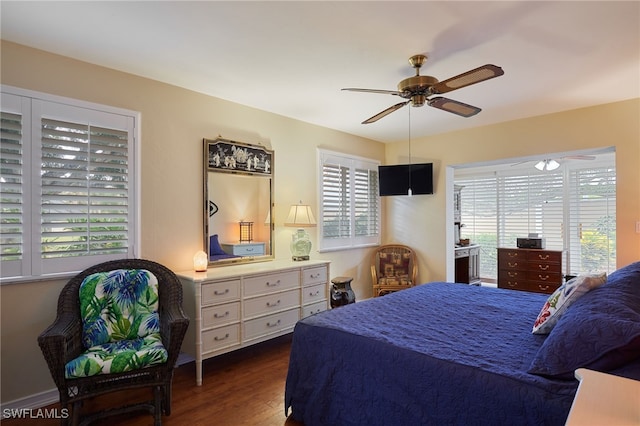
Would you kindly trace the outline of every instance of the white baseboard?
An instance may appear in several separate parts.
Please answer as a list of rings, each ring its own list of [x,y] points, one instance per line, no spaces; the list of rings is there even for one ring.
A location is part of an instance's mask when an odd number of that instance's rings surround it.
[[[59,402],[59,394],[56,388],[22,398],[4,403],[2,405],[2,410],[7,409],[12,409],[16,410],[21,409],[37,409]]]

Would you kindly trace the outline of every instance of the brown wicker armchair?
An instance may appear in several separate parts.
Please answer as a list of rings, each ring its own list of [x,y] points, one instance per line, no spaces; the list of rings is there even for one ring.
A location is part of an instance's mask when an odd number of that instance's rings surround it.
[[[417,265],[416,256],[413,250],[407,246],[398,244],[391,244],[378,247],[373,253],[371,270],[373,286],[373,296],[378,297],[396,291],[412,287],[416,285],[417,271]]]
[[[75,426],[81,419],[80,407],[86,399],[112,392],[130,389],[149,387],[153,389],[153,400],[137,404],[114,408],[82,416],[82,424],[87,424],[100,417],[142,410],[148,410],[154,417],[154,425],[160,425],[162,414],[171,415],[171,388],[174,369],[189,322],[182,309],[182,287],[177,277],[171,270],[153,261],[138,259],[128,259],[105,262],[91,267],[78,274],[67,283],[59,296],[56,320],[38,337],[38,341],[60,395],[60,404],[63,409],[71,408],[69,418],[61,421],[66,425],[70,419]],[[83,328],[80,309],[79,292],[81,284],[86,277],[97,273],[110,272],[115,270],[147,270],[157,278],[157,328],[158,322],[162,345],[166,350],[166,361],[158,364],[122,372],[105,374],[101,373],[85,377],[68,378],[65,374],[65,369],[68,362],[75,359],[86,351],[83,341]]]

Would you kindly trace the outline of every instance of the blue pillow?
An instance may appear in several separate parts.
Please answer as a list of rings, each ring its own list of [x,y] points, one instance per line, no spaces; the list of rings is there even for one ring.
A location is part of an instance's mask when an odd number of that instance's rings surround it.
[[[219,241],[218,234],[213,234],[215,235],[210,236],[210,247],[209,245],[210,256],[219,255],[223,255],[227,254],[221,247]]]
[[[586,368],[606,372],[620,367],[637,358],[640,350],[640,262],[635,262],[612,273],[605,284],[592,290],[580,298],[565,312],[542,345],[531,363],[529,373],[559,378],[572,379],[576,368]]]

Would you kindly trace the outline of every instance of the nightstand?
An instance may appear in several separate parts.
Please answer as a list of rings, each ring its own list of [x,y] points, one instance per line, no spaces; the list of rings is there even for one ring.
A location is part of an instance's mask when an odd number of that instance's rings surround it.
[[[251,242],[249,243],[237,243],[233,244],[229,243],[225,243],[221,244],[221,247],[226,253],[239,256],[260,256],[265,254],[265,242]]]
[[[591,426],[614,425],[619,426],[640,424],[640,381],[586,369],[578,369],[575,373],[576,378],[581,380],[565,426]]]

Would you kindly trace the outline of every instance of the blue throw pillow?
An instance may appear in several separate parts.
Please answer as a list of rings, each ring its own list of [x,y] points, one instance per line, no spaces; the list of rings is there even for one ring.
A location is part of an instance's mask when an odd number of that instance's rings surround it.
[[[209,248],[210,252],[210,256],[219,255],[223,255],[227,254],[221,247],[219,241],[218,234],[213,234],[215,235],[210,236],[210,244]]]
[[[576,368],[588,368],[605,372],[618,368],[638,357],[640,349],[640,262],[635,262],[612,273],[605,284],[592,290],[581,297],[565,312],[542,345],[531,363],[529,373],[560,378],[572,379]]]

